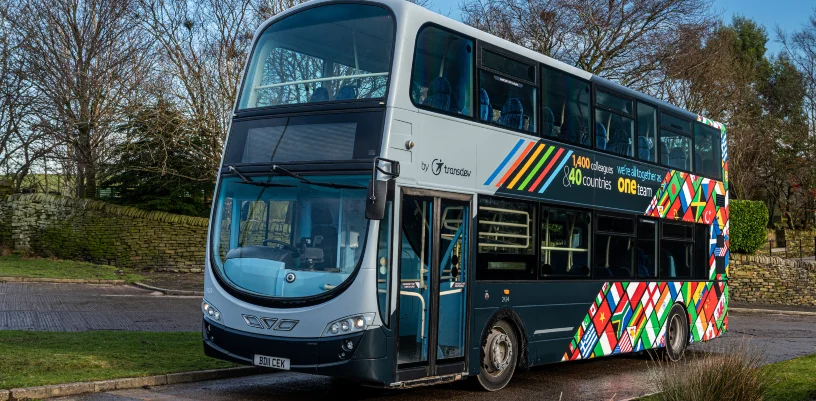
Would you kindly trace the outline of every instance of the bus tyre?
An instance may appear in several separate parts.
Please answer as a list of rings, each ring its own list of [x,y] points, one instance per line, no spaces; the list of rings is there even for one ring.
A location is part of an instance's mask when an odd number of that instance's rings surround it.
[[[666,331],[666,349],[665,353],[668,359],[673,362],[679,361],[682,358],[688,342],[689,334],[689,325],[686,312],[681,304],[675,304],[670,311],[667,318],[668,324]]]
[[[515,331],[511,325],[507,321],[499,320],[492,325],[492,327],[488,328],[487,339],[482,348],[482,364],[478,378],[478,382],[483,389],[489,391],[495,391],[500,390],[508,384],[512,377],[516,367],[518,359],[519,345]]]

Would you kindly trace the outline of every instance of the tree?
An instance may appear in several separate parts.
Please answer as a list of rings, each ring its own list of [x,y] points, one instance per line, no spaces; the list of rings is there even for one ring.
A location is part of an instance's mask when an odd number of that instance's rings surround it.
[[[99,164],[106,159],[111,142],[112,128],[126,105],[137,96],[148,55],[146,41],[137,28],[137,19],[131,12],[129,0],[21,0],[21,6],[13,11],[13,25],[26,35],[21,47],[25,63],[30,72],[30,80],[46,107],[38,124],[41,129],[53,137],[53,141],[64,144],[68,159],[75,168],[76,197],[95,197]]]
[[[465,0],[461,5],[463,21],[475,27],[538,52],[566,62],[594,74],[617,81],[636,90],[653,91],[662,80],[662,63],[676,55],[684,31],[705,29],[709,24],[710,0],[612,0],[604,2],[577,0]]]
[[[112,150],[114,162],[105,171],[107,179],[103,184],[112,190],[114,196],[109,201],[149,210],[155,210],[188,215],[207,217],[210,197],[214,186],[214,182],[191,179],[187,177],[197,177],[201,171],[210,167],[191,150],[201,145],[193,143],[203,137],[194,133],[196,125],[190,122],[178,108],[170,102],[161,99],[153,105],[141,107],[130,115],[127,122],[117,129],[126,139]]]

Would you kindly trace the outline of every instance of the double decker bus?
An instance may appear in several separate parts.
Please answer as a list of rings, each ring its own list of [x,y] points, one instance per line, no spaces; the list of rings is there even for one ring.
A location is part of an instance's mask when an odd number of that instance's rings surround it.
[[[361,1],[315,1],[282,12],[259,27],[243,78],[219,172],[208,240],[202,332],[206,354],[238,363],[345,378],[370,385],[401,388],[475,377],[487,391],[504,388],[518,368],[657,349],[676,361],[689,343],[711,340],[727,331],[729,237],[726,132],[722,125],[401,0]]]

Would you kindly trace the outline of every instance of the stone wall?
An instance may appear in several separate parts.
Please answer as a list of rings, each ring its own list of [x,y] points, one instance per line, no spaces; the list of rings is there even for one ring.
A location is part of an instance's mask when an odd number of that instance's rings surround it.
[[[732,301],[741,302],[806,306],[816,306],[816,262],[792,260],[760,255],[754,255],[732,254],[729,267],[729,278],[730,296]]]
[[[80,260],[144,270],[191,272],[201,272],[204,265],[208,219],[177,215],[161,212],[149,212],[138,209],[89,200],[79,200],[44,194],[17,194],[0,201],[0,245],[20,251],[27,251],[41,256]]]

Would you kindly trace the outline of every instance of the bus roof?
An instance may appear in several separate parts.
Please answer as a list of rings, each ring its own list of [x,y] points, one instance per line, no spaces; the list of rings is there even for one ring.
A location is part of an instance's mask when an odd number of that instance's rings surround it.
[[[576,67],[531,50],[519,45],[477,29],[471,26],[434,12],[406,0],[359,0],[355,1],[341,0],[312,0],[293,7],[274,16],[263,23],[255,33],[255,40],[265,28],[277,20],[302,9],[312,7],[321,3],[331,3],[335,2],[374,3],[381,4],[391,9],[400,21],[408,19],[423,21],[419,25],[428,22],[433,22],[474,38],[491,44],[546,65],[598,84],[617,92],[640,101],[650,103],[678,116],[696,121],[698,116],[696,114],[661,100],[629,88]]]

